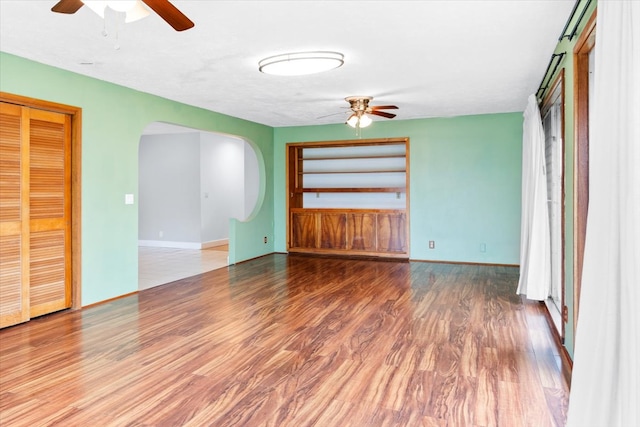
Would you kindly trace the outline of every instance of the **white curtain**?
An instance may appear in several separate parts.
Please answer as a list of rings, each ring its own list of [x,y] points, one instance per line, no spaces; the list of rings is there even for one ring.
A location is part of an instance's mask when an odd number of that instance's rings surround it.
[[[529,299],[544,301],[550,294],[550,243],[549,222],[547,206],[547,185],[545,173],[545,138],[536,96],[530,94],[527,107],[524,113],[522,157],[522,196],[521,219],[520,266],[520,275],[517,293],[525,295]]]
[[[640,2],[600,0],[598,4],[596,27],[594,96],[590,138],[589,203],[581,293],[575,345],[573,374],[567,425],[574,427],[597,426],[615,427],[640,426],[640,320],[640,129]]]

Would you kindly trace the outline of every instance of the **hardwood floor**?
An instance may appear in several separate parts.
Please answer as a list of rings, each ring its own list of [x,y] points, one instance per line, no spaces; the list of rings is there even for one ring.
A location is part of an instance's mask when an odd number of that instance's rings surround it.
[[[563,426],[569,393],[560,373],[559,360],[540,304],[524,303],[516,294],[517,268],[321,258],[277,255],[261,258],[147,290],[135,295],[82,310],[57,313],[0,331],[0,425],[7,426],[443,426]]]

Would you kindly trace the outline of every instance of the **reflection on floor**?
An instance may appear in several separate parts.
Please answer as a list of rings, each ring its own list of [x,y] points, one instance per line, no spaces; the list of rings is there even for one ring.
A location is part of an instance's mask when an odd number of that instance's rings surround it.
[[[140,246],[139,251],[139,290],[149,288],[224,267],[228,266],[228,246],[218,247],[203,250],[151,247]]]

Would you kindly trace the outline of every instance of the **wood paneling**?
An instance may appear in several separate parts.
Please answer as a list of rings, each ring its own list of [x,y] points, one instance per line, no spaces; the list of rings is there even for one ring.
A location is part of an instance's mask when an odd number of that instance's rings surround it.
[[[376,250],[376,215],[372,213],[349,213],[347,216],[347,249],[354,251],[361,251],[372,252]]]
[[[0,331],[0,411],[2,424],[15,427],[43,425],[236,426],[321,427],[370,426],[564,426],[569,392],[556,361],[558,355],[541,307],[516,295],[518,268],[509,267],[380,261],[275,255],[270,255],[144,291],[132,296],[79,311],[66,311]]]
[[[318,232],[315,213],[295,212],[291,214],[292,231],[291,232],[291,246],[295,248],[317,248]]]
[[[403,213],[397,213],[383,214],[379,213],[377,216],[377,250],[380,252],[390,252],[405,253],[407,252],[406,241],[406,215]]]
[[[346,213],[324,213],[319,215],[320,217],[320,248],[325,249],[346,249],[347,245],[346,228]]]
[[[303,252],[359,255],[374,256],[393,256],[406,257],[408,250],[406,240],[407,226],[405,212],[398,210],[380,210],[352,209],[342,212],[338,209],[299,209],[292,209],[290,224],[291,230],[292,242],[289,249],[293,252],[299,251]]]

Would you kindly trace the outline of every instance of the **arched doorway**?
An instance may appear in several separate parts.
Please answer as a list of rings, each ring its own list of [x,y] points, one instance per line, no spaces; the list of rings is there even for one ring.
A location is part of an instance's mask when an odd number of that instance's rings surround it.
[[[139,258],[139,289],[145,289],[226,266],[228,262],[229,222],[231,218],[244,220],[250,216],[256,206],[259,190],[259,173],[257,156],[252,146],[246,141],[238,137],[159,122],[155,122],[146,127],[140,139],[139,153],[138,224]]]

